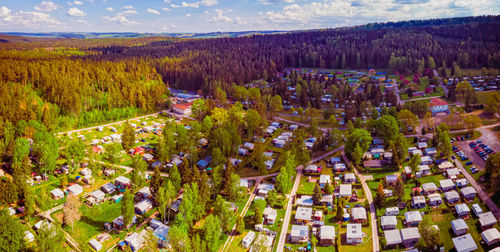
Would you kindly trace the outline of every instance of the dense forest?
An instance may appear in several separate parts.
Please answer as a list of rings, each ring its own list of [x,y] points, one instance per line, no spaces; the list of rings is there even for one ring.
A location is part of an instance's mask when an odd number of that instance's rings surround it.
[[[132,47],[114,46],[94,48],[101,53],[88,56],[92,58],[115,60],[132,57],[147,57],[166,83],[176,87],[196,90],[203,89],[210,92],[210,83],[215,80],[228,83],[235,82],[240,84],[249,81],[265,77],[269,78],[284,67],[313,67],[343,69],[347,68],[362,69],[371,68],[395,70],[410,72],[416,70],[424,59],[429,56],[435,59],[435,64],[440,67],[450,67],[455,64],[462,68],[500,67],[499,43],[500,35],[498,28],[500,17],[459,18],[438,20],[401,22],[384,25],[367,25],[362,28],[319,30],[272,35],[198,40],[164,41],[153,42],[146,46]],[[165,60],[175,58],[176,60]]]
[[[375,24],[346,28],[292,32],[283,34],[257,35],[234,38],[200,39],[177,39],[154,37],[121,39],[64,39],[30,38],[2,35],[0,49],[0,87],[2,95],[0,99],[0,116],[3,122],[8,121],[15,125],[20,121],[39,120],[50,130],[79,127],[156,110],[167,94],[167,86],[192,90],[202,90],[204,95],[214,96],[218,87],[228,92],[233,89],[233,83],[241,84],[260,79],[276,81],[276,73],[287,67],[313,67],[343,69],[360,69],[373,68],[404,72],[410,74],[430,62],[434,65],[425,67],[500,68],[500,33],[499,26],[500,16],[408,21],[393,23]]]

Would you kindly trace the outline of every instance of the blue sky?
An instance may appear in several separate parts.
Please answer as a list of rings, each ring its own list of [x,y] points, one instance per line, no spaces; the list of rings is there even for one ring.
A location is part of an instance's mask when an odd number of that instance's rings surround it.
[[[291,30],[347,26],[377,22],[479,15],[496,15],[500,13],[500,1],[496,0],[313,0],[309,1],[303,0],[70,0],[0,0],[0,32],[151,32],[155,33],[172,32],[205,32],[228,31],[269,30]]]

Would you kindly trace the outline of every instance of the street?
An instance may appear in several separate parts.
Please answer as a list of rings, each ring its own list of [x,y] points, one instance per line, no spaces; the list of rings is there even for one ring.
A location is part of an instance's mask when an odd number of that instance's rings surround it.
[[[286,208],[285,216],[283,220],[283,224],[277,246],[277,251],[282,252],[284,248],[287,238],[288,227],[290,222],[291,215],[293,203],[293,200],[295,196],[299,186],[304,166],[301,165],[296,168],[297,170],[297,175],[292,189],[288,197],[287,210]],[[341,150],[343,150],[344,146],[341,147],[326,153],[310,161],[308,164],[314,163],[327,157]]]

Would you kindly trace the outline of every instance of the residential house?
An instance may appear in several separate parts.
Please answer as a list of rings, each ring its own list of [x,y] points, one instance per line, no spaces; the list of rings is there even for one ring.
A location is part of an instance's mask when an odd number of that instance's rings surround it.
[[[313,207],[314,203],[313,199],[311,195],[302,195],[301,197],[297,199],[296,203],[298,206],[305,207]]]
[[[475,203],[477,204],[473,204],[472,207],[472,209],[476,217],[479,217],[479,214],[483,213],[483,211],[481,207],[480,208],[479,204]]]
[[[366,168],[382,168],[382,164],[381,160],[366,160],[368,161],[364,161],[363,166]]]
[[[354,174],[355,173],[348,173],[344,174],[344,183],[345,183],[349,184],[354,183],[356,182],[356,178]]]
[[[455,248],[457,252],[471,252],[477,250],[478,248],[476,243],[470,234],[466,234],[461,236],[453,238],[452,240],[454,244]]]
[[[320,168],[316,165],[311,165],[313,164],[306,166],[305,170],[304,168],[304,173],[309,174],[320,174],[321,172],[321,168]]]
[[[152,197],[153,196],[149,187],[144,187],[138,190],[136,195],[140,200],[145,199],[151,199]]]
[[[331,165],[334,165],[338,163],[341,163],[341,157],[339,156],[335,156],[337,157],[331,157],[329,161]]]
[[[406,178],[411,178],[412,176],[412,171],[410,167],[409,166],[405,166],[403,169],[403,173],[404,173]]]
[[[115,185],[120,189],[129,188],[131,185],[131,180],[129,178],[122,176],[120,176],[115,179]]]
[[[416,209],[424,208],[426,205],[426,201],[424,196],[413,196],[412,201],[412,207]]]
[[[392,186],[390,185],[395,185],[397,180],[397,176],[395,175],[387,175],[385,178],[387,185]]]
[[[182,115],[190,115],[192,112],[191,108],[192,108],[193,103],[191,102],[189,103],[182,103],[173,105],[173,112]]]
[[[431,206],[438,206],[442,204],[442,199],[440,194],[439,193],[436,193],[428,195],[428,199],[430,207]]]
[[[392,162],[393,154],[392,152],[385,152],[383,155],[384,160],[388,162],[389,163],[391,163]]]
[[[402,243],[402,240],[400,230],[396,229],[391,229],[393,230],[385,230],[384,232],[384,236],[386,241],[386,245],[390,248],[392,248]]]
[[[462,235],[467,233],[469,229],[466,222],[462,219],[460,218],[458,219],[452,220],[451,223],[452,229],[455,235],[458,236]]]
[[[417,242],[418,242],[420,238],[420,234],[418,228],[416,227],[410,227],[408,228],[403,228],[401,231],[402,243],[406,248],[410,248],[414,247]]]
[[[429,156],[422,156],[421,159],[421,164],[424,165],[431,165],[433,163],[433,159]]]
[[[441,99],[437,98],[432,98],[429,103],[428,106],[432,114],[433,115],[437,114],[435,113],[445,112],[449,113],[448,103],[445,101]]]
[[[473,201],[477,192],[476,191],[473,187],[465,187],[460,190],[460,192],[466,201]]]
[[[458,203],[460,201],[460,197],[457,191],[447,191],[449,192],[445,192],[445,197],[447,201],[448,204],[451,205]]]
[[[425,155],[430,156],[434,156],[438,153],[437,152],[436,148],[432,147],[430,148],[426,148],[425,151]]]
[[[320,175],[319,184],[321,188],[325,188],[323,187],[327,184],[331,184],[331,176],[329,175]]]
[[[397,225],[397,220],[396,216],[382,216],[380,221],[382,230],[384,230],[395,229]]]
[[[333,195],[329,194],[330,195],[323,195],[320,201],[320,204],[324,206],[331,206],[333,203]]]
[[[142,157],[144,161],[149,162],[153,160],[154,158],[155,157],[151,154],[147,153],[142,156]]]
[[[91,239],[88,243],[91,248],[95,251],[100,251],[102,248],[102,244],[95,239]]]
[[[455,188],[455,185],[451,179],[446,179],[444,180],[440,180],[440,186],[442,191],[445,192],[452,190]]]
[[[157,237],[158,239],[158,244],[160,248],[165,248],[169,246],[168,242],[168,238],[169,226],[162,224],[160,226],[153,231],[153,235]]]
[[[262,183],[257,186],[257,195],[263,197],[267,197],[268,192],[274,189],[274,184],[268,183]]]
[[[51,194],[53,198],[54,199],[56,200],[64,198],[64,192],[58,188],[51,190]]]
[[[145,213],[151,209],[152,209],[153,206],[151,201],[147,199],[145,199],[135,205],[135,213],[139,215],[141,215]]]
[[[263,212],[264,222],[267,225],[273,225],[277,217],[277,210],[270,207],[266,207]]]
[[[418,168],[418,171],[421,176],[429,175],[431,174],[431,170],[429,166],[427,165],[420,165],[416,168]]]
[[[251,231],[250,230],[244,238],[243,237],[242,244],[244,248],[249,248],[251,244],[254,240],[256,236],[255,232]]]
[[[491,228],[482,232],[481,235],[483,239],[483,240],[487,246],[490,246],[498,244],[500,240],[500,232],[495,228]]]
[[[418,226],[418,225],[422,220],[422,216],[420,212],[418,211],[409,211],[404,213],[405,217],[406,225],[409,226]]]
[[[447,176],[448,178],[453,180],[457,179],[457,177],[460,173],[461,172],[457,169],[459,168],[452,168],[447,170],[446,169]]]
[[[366,223],[367,221],[367,216],[366,209],[363,207],[355,207],[351,209],[351,213],[352,221],[356,223]]]
[[[425,194],[427,195],[436,193],[437,191],[437,187],[434,182],[430,182],[422,184],[422,189],[424,193]]]
[[[253,150],[255,146],[254,144],[249,142],[245,142],[243,145],[243,147],[249,150]]]
[[[319,236],[319,241],[320,245],[325,246],[329,246],[334,244],[335,240],[335,228],[334,226],[330,226],[324,225],[320,227]]]
[[[306,224],[312,221],[313,208],[301,207],[297,207],[295,217],[295,223],[302,224]]]
[[[491,228],[497,223],[497,219],[496,218],[490,210],[489,212],[481,213],[478,217],[480,225],[482,230],[485,230]]]
[[[25,234],[24,239],[27,242],[33,242],[35,238],[33,234],[34,233],[32,233],[29,231],[25,231],[24,234]]]
[[[70,195],[76,196],[78,195],[82,193],[83,193],[83,187],[78,184],[74,184],[68,187],[69,196]]]
[[[456,179],[455,182],[456,186],[459,188],[463,187],[469,184],[470,183],[466,180],[468,179],[462,178],[460,179]]]
[[[347,244],[354,245],[359,244],[363,242],[363,238],[362,225],[358,223],[359,224],[349,224],[351,223],[347,224],[346,241]]]
[[[125,239],[123,244],[121,242],[122,246],[123,248],[124,246],[123,245],[127,245],[133,251],[139,251],[142,247],[144,243],[146,235],[147,230],[144,230],[139,233],[135,232],[126,238]]]
[[[245,156],[249,154],[249,151],[248,150],[243,148],[239,148],[238,153],[240,154],[238,155]]]
[[[448,161],[444,161],[446,162],[443,162],[438,165],[439,171],[443,171],[449,169],[454,168],[454,165],[450,162]]]
[[[341,184],[339,187],[339,192],[338,196],[341,197],[351,197],[352,195],[352,185],[350,184]]]
[[[427,142],[418,142],[417,144],[417,148],[420,149],[426,149],[428,146]]]
[[[386,208],[385,213],[387,215],[391,216],[395,216],[399,214],[399,208],[397,207],[388,207],[390,208]]]
[[[108,194],[112,194],[116,191],[116,187],[115,185],[111,183],[108,183],[101,186],[101,190],[105,193]]]
[[[292,225],[292,229],[290,234],[291,242],[296,243],[300,243],[305,242],[309,240],[309,228],[308,226],[298,225]]]
[[[90,193],[87,199],[89,200],[91,204],[98,203],[100,203],[104,201],[105,197],[105,193],[100,190],[97,190]]]
[[[347,170],[347,168],[345,164],[343,163],[337,163],[335,164],[334,165],[334,170],[337,172],[343,172]]]

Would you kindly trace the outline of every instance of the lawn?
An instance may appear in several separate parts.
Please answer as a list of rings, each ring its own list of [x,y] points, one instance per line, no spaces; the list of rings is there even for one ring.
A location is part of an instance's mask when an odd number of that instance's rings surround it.
[[[94,236],[104,231],[104,224],[108,222],[112,222],[113,220],[121,215],[121,204],[117,203],[112,203],[108,201],[100,205],[96,205],[92,208],[82,204],[81,211],[81,219],[74,224],[73,230],[69,227],[65,227],[66,231],[70,232],[72,237],[81,244],[85,244]],[[53,215],[57,218],[57,212]]]
[[[301,178],[298,190],[297,189],[297,194],[304,195],[312,195],[314,191],[314,186],[315,188],[316,183],[312,182],[308,182],[309,176],[304,175]],[[315,177],[313,178],[319,180],[319,177]]]
[[[347,230],[346,228],[341,228],[338,234],[342,236],[342,241],[340,246],[339,247],[339,251],[342,252],[357,252],[372,251],[371,227],[363,227],[362,230],[365,235],[366,235],[363,239],[363,243],[356,245],[349,245],[345,244],[345,234]]]

